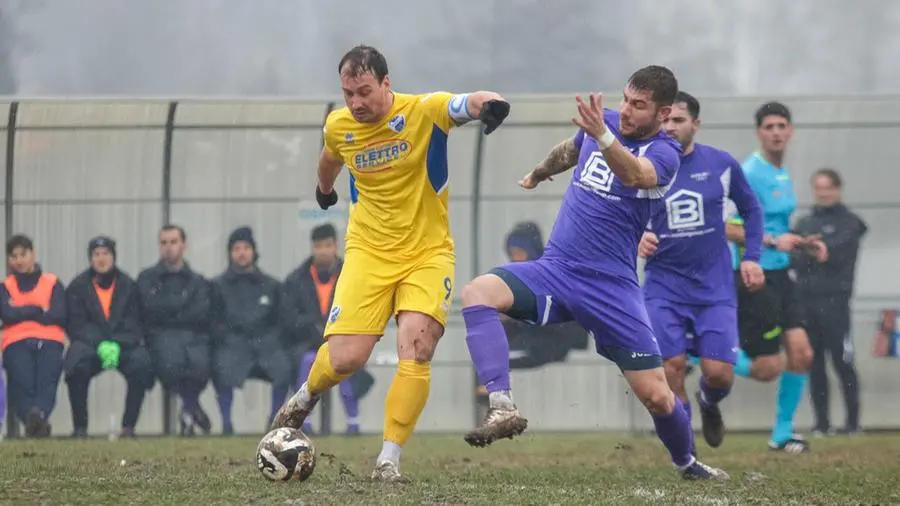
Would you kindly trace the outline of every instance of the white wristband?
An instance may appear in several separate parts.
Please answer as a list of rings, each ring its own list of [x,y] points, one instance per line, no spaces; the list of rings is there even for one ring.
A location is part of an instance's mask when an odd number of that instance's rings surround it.
[[[608,129],[606,129],[603,135],[598,139],[596,141],[601,151],[607,149],[617,140],[614,134]]]

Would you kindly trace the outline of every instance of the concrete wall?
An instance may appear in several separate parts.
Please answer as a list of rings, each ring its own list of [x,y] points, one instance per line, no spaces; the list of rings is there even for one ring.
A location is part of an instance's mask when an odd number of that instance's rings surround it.
[[[23,232],[34,237],[41,264],[67,282],[87,266],[87,240],[96,234],[111,234],[118,242],[119,265],[133,275],[156,260],[156,232],[168,212],[171,221],[187,228],[190,263],[207,276],[219,274],[226,265],[225,239],[232,228],[249,224],[256,231],[263,270],[282,278],[309,254],[308,233],[314,225],[329,219],[342,230],[346,222],[346,174],[338,184],[342,203],[329,213],[318,212],[312,192],[326,102],[246,102],[179,102],[169,123],[170,103],[161,101],[27,102],[16,105],[11,188],[0,178],[4,217],[12,219],[7,234]],[[808,176],[823,165],[838,168],[846,179],[846,199],[871,226],[861,257],[853,319],[863,393],[863,425],[900,426],[894,386],[900,375],[900,363],[873,359],[868,352],[877,309],[900,306],[900,227],[900,200],[896,195],[900,174],[893,166],[900,157],[900,97],[834,97],[785,99],[794,110],[797,130],[788,158],[802,205],[809,204]],[[458,247],[457,286],[504,259],[503,237],[520,220],[535,220],[548,236],[566,181],[544,185],[533,193],[522,193],[515,184],[558,141],[572,134],[573,99],[568,96],[512,97],[513,110],[508,123],[478,146],[479,131],[470,125],[453,133],[450,143],[452,228]],[[573,354],[569,362],[515,375],[516,399],[536,430],[574,430],[648,428],[652,422],[632,398],[616,367],[587,351]],[[435,361],[432,395],[418,426],[421,431],[462,431],[474,424],[473,375],[464,341],[464,329],[458,313],[454,314]],[[702,100],[704,127],[699,141],[729,149],[740,160],[755,148],[751,116],[760,98],[712,98]],[[730,428],[765,428],[772,422],[775,386],[739,381],[732,399],[724,404]],[[378,383],[362,404],[362,426],[365,431],[381,431],[384,396],[393,374],[395,338],[390,329],[370,362]],[[91,432],[106,433],[118,421],[124,400],[124,382],[114,373],[105,373],[93,383],[90,400]],[[235,399],[235,427],[238,432],[261,432],[270,405],[269,387],[252,381]],[[162,396],[158,386],[146,400],[138,431],[145,434],[162,432]],[[71,416],[63,384],[52,421],[57,434],[71,431]],[[202,401],[220,428],[214,397],[209,388]],[[802,406],[800,428],[812,423],[808,406]],[[338,403],[334,412],[336,427],[340,431],[344,418]],[[833,402],[836,423],[842,419],[841,402]],[[8,116],[10,104],[0,104],[0,119]],[[0,141],[0,161],[5,159],[7,144]],[[170,159],[166,151],[167,132],[171,134]],[[481,166],[480,185],[476,183],[476,168]]]

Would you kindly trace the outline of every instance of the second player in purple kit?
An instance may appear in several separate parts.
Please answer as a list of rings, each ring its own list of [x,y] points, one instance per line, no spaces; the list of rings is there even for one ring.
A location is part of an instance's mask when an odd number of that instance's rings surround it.
[[[704,438],[711,447],[719,447],[724,437],[724,425],[718,405],[730,392],[734,375],[733,368],[738,352],[737,296],[731,254],[726,237],[725,216],[730,199],[745,218],[745,249],[740,271],[741,282],[753,290],[764,286],[764,275],[759,263],[763,233],[761,208],[741,169],[741,165],[728,153],[711,146],[695,143],[694,138],[700,126],[700,103],[686,92],[679,92],[665,124],[665,131],[681,144],[683,152],[679,174],[664,200],[665,206],[654,215],[640,244],[640,255],[646,257],[644,292],[646,304],[663,359],[669,384],[690,414],[690,403],[685,390],[684,379],[689,347],[701,360],[700,390],[695,394],[702,414]]]
[[[681,147],[660,129],[677,94],[677,78],[666,68],[652,65],[636,71],[628,80],[619,112],[604,110],[600,96],[592,95],[587,103],[578,98],[577,134],[556,146],[542,163],[519,183],[529,190],[541,182],[576,166],[543,257],[539,260],[505,265],[473,280],[462,290],[463,314],[467,329],[467,342],[479,379],[489,392],[490,408],[483,424],[465,437],[472,446],[486,446],[497,440],[518,435],[528,426],[512,400],[509,372],[509,346],[499,314],[540,325],[575,320],[593,336],[598,353],[618,364],[633,391],[652,415],[657,434],[667,448],[674,464],[686,479],[728,478],[725,472],[702,464],[692,455],[693,437],[687,412],[667,384],[659,348],[646,311],[636,272],[637,246],[647,223],[662,204],[662,199],[675,178],[680,163]]]

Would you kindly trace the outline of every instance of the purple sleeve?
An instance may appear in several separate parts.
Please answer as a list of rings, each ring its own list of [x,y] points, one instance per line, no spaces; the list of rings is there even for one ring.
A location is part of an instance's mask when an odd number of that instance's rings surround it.
[[[573,138],[574,146],[580,151],[582,147],[585,136],[585,133],[583,129],[579,129]]]
[[[761,254],[763,234],[763,220],[762,209],[754,192],[745,176],[740,164],[734,158],[729,155],[726,160],[730,168],[730,180],[729,197],[734,203],[743,222],[745,237],[745,248],[743,260],[758,262]]]
[[[642,156],[652,162],[658,178],[657,186],[666,186],[670,184],[675,177],[680,166],[681,156],[680,149],[675,146],[674,142],[660,141],[655,141],[650,145]]]

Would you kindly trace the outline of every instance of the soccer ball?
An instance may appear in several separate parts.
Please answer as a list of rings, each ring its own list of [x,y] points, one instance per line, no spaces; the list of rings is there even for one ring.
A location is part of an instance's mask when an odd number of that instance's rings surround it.
[[[262,438],[257,449],[257,462],[258,468],[265,478],[272,481],[288,481],[292,479],[303,481],[312,475],[316,465],[316,455],[313,443],[301,430],[286,427],[272,430]]]

